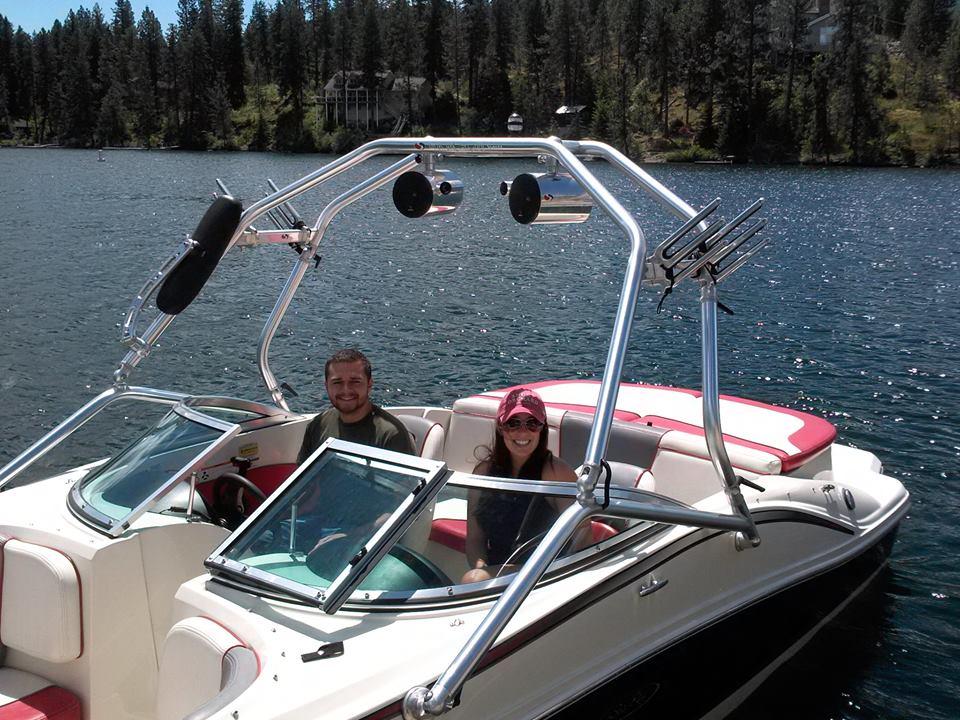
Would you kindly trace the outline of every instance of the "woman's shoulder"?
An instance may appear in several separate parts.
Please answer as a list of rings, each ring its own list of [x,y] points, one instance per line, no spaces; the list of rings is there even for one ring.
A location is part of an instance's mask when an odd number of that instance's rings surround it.
[[[489,460],[484,460],[475,465],[472,471],[472,474],[477,475],[489,475],[491,470],[492,465]]]
[[[548,481],[552,481],[575,482],[577,478],[575,471],[565,460],[551,453],[544,464],[541,479]]]

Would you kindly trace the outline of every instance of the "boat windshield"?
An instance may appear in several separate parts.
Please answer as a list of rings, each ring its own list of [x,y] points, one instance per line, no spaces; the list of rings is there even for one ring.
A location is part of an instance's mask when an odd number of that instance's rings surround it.
[[[236,573],[310,602],[322,603],[325,611],[333,613],[364,579],[375,586],[408,586],[411,590],[422,586],[423,580],[402,549],[393,546],[423,507],[433,499],[446,476],[444,463],[330,439],[312,462],[298,473],[283,490],[251,517],[206,563],[212,570]]]
[[[112,459],[76,484],[70,495],[70,506],[85,520],[113,535],[126,530],[134,520],[177,483],[187,478],[190,472],[199,467],[204,458],[219,448],[239,430],[239,426],[227,420],[223,408],[211,408],[212,414],[208,415],[185,405],[178,405],[153,428]],[[229,415],[232,421],[243,420],[241,416]]]

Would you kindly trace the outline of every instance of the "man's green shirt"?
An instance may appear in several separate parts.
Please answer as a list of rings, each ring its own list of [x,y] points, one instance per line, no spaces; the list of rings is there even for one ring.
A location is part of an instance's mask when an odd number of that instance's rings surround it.
[[[337,408],[330,408],[318,414],[308,425],[298,458],[298,464],[302,463],[322,442],[331,437],[353,442],[415,455],[415,451],[410,434],[400,420],[380,407],[373,404],[372,412],[356,423],[344,423]]]

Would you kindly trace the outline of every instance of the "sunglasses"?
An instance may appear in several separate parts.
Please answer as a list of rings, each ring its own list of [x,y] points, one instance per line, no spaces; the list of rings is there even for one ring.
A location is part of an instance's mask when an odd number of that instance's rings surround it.
[[[533,418],[529,418],[524,421],[517,418],[512,418],[503,423],[503,427],[509,430],[514,431],[518,430],[522,427],[531,432],[538,432],[545,424]]]

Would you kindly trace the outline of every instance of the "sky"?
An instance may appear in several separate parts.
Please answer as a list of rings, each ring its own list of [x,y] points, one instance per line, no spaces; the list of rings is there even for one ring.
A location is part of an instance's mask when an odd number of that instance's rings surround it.
[[[77,10],[81,6],[91,10],[98,0],[0,0],[0,14],[6,17],[15,30],[19,25],[25,31],[31,34],[43,28],[49,29],[56,20],[64,20],[71,9]],[[139,20],[143,10],[149,6],[165,30],[168,25],[177,21],[176,10],[178,0],[131,0],[135,18]],[[99,4],[105,20],[109,22],[112,17],[115,0],[99,0]],[[244,2],[245,6],[251,3]]]

